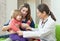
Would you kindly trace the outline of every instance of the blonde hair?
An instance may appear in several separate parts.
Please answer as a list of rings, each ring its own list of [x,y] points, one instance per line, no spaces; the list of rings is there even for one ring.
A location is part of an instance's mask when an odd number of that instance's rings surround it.
[[[23,15],[21,14],[20,11],[21,10],[15,9],[12,14],[11,19],[14,18],[16,18],[18,15],[21,16]]]

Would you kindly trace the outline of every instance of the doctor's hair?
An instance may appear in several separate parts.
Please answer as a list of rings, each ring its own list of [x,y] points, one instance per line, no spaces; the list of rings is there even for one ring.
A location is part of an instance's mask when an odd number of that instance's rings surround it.
[[[38,10],[42,13],[45,11],[48,16],[52,16],[51,17],[55,22],[56,20],[56,19],[52,12],[50,11],[49,7],[45,4],[39,4],[37,8],[38,8]]]

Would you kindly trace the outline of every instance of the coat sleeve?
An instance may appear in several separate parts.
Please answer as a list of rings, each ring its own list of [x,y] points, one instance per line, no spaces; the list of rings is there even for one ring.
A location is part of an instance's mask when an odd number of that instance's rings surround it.
[[[49,22],[44,27],[43,29],[40,29],[38,31],[25,31],[23,32],[23,37],[43,37],[49,35],[52,31],[54,31],[53,27],[55,23],[54,22],[50,22],[50,23]],[[49,25],[48,24],[49,24]],[[47,25],[48,25],[48,26]]]

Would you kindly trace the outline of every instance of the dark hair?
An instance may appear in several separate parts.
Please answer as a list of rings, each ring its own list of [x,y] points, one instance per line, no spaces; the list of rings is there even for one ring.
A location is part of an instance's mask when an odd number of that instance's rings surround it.
[[[30,7],[28,3],[24,3],[24,4],[20,6],[20,12],[23,7],[24,7],[28,8],[28,12],[27,13],[29,14],[26,15],[26,19],[32,21],[31,14],[31,12]]]
[[[50,11],[49,7],[45,4],[39,4],[41,5],[37,5],[39,6],[37,7],[40,12],[43,13],[44,10],[48,16],[49,14],[53,20],[56,21],[56,19],[52,12]]]

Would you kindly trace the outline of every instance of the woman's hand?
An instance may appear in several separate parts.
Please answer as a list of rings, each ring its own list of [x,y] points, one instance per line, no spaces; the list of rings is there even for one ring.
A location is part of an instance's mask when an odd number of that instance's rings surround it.
[[[5,31],[9,30],[8,32],[10,33],[8,34],[12,34],[17,33],[12,30],[10,30],[9,31],[10,27],[9,25],[7,26],[3,26],[2,31]]]
[[[7,31],[9,29],[9,25],[7,26],[3,26],[2,31]]]

